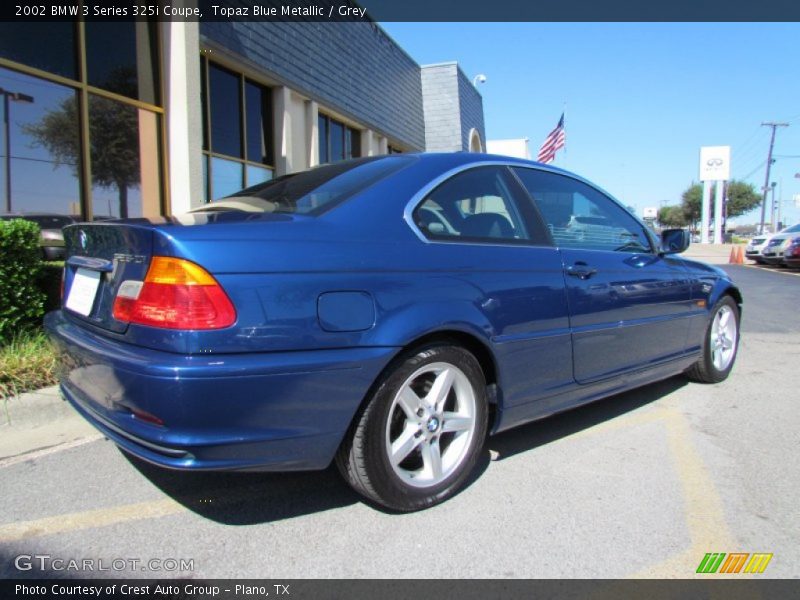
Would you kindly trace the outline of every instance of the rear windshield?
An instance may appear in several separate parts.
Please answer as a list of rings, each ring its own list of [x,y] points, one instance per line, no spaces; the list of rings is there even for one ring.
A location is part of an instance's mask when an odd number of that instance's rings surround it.
[[[246,189],[221,200],[234,199],[246,201],[251,210],[255,208],[265,212],[317,215],[328,210],[379,181],[405,167],[415,160],[412,156],[385,156],[349,160],[319,167],[295,174],[286,175]],[[208,205],[208,209],[214,210],[214,202]]]

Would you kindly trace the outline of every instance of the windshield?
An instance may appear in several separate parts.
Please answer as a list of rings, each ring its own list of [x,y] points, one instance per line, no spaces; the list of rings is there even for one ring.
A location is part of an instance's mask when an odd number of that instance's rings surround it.
[[[318,167],[300,173],[287,175],[246,189],[222,199],[224,203],[220,208],[281,213],[288,213],[308,215],[318,215],[408,165],[415,159],[410,156],[395,156],[354,159]],[[215,210],[213,202],[203,207],[203,210]],[[230,202],[235,199],[241,202]]]
[[[788,227],[782,230],[781,233],[796,233],[800,232],[800,224],[796,224],[796,225]]]

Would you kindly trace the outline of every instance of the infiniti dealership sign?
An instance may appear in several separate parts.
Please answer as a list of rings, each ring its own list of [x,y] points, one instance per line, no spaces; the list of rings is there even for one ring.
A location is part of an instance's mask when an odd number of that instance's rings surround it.
[[[730,146],[708,146],[700,148],[700,181],[726,181],[730,179]]]

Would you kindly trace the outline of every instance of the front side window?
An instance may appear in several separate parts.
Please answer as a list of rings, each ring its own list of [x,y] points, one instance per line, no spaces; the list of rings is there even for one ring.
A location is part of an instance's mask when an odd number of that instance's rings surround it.
[[[512,242],[530,240],[529,236],[511,192],[505,170],[499,167],[484,167],[473,169],[457,174],[436,188],[414,211],[413,218],[421,232],[429,239],[448,241]]]
[[[651,252],[649,239],[640,223],[615,202],[592,187],[572,178],[534,169],[516,168],[514,170],[536,204],[550,232],[556,247],[628,252]]]

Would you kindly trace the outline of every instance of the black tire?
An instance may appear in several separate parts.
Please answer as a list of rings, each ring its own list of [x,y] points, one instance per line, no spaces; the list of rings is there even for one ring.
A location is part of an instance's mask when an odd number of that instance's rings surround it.
[[[731,296],[726,295],[719,299],[710,313],[710,318],[704,336],[702,344],[701,355],[697,362],[686,371],[686,375],[690,380],[701,383],[717,383],[726,379],[729,375],[735,362],[738,353],[739,339],[740,313],[738,305]],[[721,369],[714,365],[713,350],[711,346],[712,332],[717,315],[723,310],[732,310],[735,326],[735,334],[732,347],[733,353],[726,365]]]
[[[357,416],[336,457],[336,464],[346,481],[360,494],[386,508],[406,512],[428,508],[445,500],[457,493],[465,483],[474,467],[486,436],[487,420],[487,405],[485,377],[478,362],[472,354],[458,346],[434,344],[405,353],[392,362],[376,384],[361,413]],[[470,387],[473,392],[460,395],[470,398],[469,403],[474,407],[468,438],[456,445],[454,440],[461,434],[446,432],[446,419],[442,416],[439,433],[427,430],[436,416],[430,417],[425,427],[414,422],[413,427],[420,427],[419,435],[425,439],[408,454],[408,461],[418,460],[415,453],[419,452],[420,474],[427,466],[422,455],[424,446],[435,444],[440,474],[444,478],[437,482],[432,474],[430,486],[421,480],[413,480],[416,485],[409,485],[414,475],[404,479],[403,473],[412,473],[413,469],[401,469],[402,460],[394,467],[389,456],[392,451],[390,442],[401,405],[396,402],[402,389],[410,388],[412,380],[416,386],[428,374],[424,373],[417,379],[410,379],[429,365],[433,370],[443,364],[450,365],[466,377],[458,376],[458,391],[455,382],[447,393],[447,406],[460,406],[459,394]],[[456,458],[449,473],[442,473],[444,458],[451,448]],[[402,429],[412,426],[412,421],[404,410],[398,416],[403,420]],[[443,405],[441,415],[455,415],[446,411]]]

